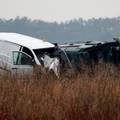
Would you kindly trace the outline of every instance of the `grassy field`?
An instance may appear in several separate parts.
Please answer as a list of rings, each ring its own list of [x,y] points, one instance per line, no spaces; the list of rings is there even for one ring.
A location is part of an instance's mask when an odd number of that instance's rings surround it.
[[[100,65],[91,70],[84,68],[81,73],[73,74],[67,73],[61,76],[59,79],[49,73],[38,71],[33,75],[17,77],[6,74],[0,77],[0,120],[120,120],[120,69],[110,65]]]

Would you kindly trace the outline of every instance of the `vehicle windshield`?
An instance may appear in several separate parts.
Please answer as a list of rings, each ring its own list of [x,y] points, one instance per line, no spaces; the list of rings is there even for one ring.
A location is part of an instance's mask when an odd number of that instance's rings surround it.
[[[49,53],[47,54],[53,55],[55,51],[55,48],[49,48],[45,49],[34,49],[34,51],[37,57],[40,55],[43,55],[45,53]]]
[[[61,63],[63,67],[69,67],[70,66],[70,62],[66,53],[64,53],[66,52],[58,48],[48,48],[46,49],[37,49],[33,50],[35,53],[39,61],[42,65],[44,64],[42,58],[44,58],[44,55],[47,55],[51,58],[58,58],[60,62],[60,65]]]
[[[41,61],[42,57],[44,57],[44,54],[46,54],[53,58],[54,56],[55,58],[54,54],[55,52],[55,48],[48,48],[46,49],[35,49],[33,50],[35,53],[40,63],[42,63],[42,59]]]

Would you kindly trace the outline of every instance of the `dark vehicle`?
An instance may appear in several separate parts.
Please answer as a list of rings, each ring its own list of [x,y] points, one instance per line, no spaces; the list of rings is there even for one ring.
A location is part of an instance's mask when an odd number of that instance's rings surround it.
[[[68,44],[60,45],[59,47],[65,51],[71,63],[73,68],[76,70],[80,70],[82,65],[84,64],[87,65],[91,65],[92,63],[97,64],[103,62],[107,63],[120,64],[120,44],[118,40],[114,40],[114,41],[107,42],[103,42],[93,41],[95,42],[89,41],[85,43],[80,43]]]

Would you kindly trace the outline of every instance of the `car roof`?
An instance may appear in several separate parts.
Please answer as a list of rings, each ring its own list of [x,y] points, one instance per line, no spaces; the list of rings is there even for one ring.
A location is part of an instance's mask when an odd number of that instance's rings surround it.
[[[86,45],[86,43],[81,43],[77,44],[79,43],[75,43],[73,44],[67,44],[59,45],[60,48],[67,51],[79,51],[79,50],[93,47],[95,45],[88,45],[90,44]]]
[[[21,34],[15,33],[9,33],[1,32],[0,35],[0,40],[9,42],[20,45],[26,47],[27,47],[31,49],[42,49],[55,47],[56,46],[51,43],[47,42],[46,42],[42,40],[36,38]]]

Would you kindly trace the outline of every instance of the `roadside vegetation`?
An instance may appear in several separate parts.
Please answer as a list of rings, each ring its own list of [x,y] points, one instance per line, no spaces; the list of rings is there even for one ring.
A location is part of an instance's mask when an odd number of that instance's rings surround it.
[[[97,66],[92,69],[85,67],[81,70],[81,72],[72,74],[69,72],[62,74],[59,79],[50,73],[44,71],[38,70],[32,75],[21,76],[17,77],[18,76],[12,76],[9,74],[5,74],[0,76],[0,120],[120,120],[120,68],[112,65],[107,65],[103,64]]]

